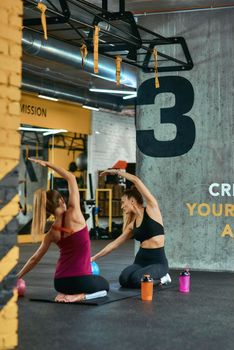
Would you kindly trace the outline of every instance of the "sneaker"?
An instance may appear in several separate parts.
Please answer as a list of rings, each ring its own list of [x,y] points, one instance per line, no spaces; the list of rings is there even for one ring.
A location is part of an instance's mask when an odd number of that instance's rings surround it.
[[[161,285],[165,285],[171,283],[171,278],[169,274],[168,273],[160,279],[160,281]]]

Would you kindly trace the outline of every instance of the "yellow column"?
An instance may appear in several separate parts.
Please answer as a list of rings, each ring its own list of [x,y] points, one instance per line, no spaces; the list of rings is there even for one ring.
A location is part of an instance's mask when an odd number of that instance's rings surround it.
[[[0,1],[0,104],[0,190],[1,194],[0,203],[0,293],[4,293],[4,304],[0,306],[0,349],[12,349],[16,347],[18,343],[17,328],[18,330],[18,318],[17,295],[13,281],[10,291],[5,287],[7,281],[11,280],[15,273],[14,269],[18,261],[19,251],[17,246],[11,243],[12,239],[12,235],[18,235],[15,228],[16,216],[18,213],[18,178],[17,167],[19,162],[20,150],[20,136],[17,130],[20,124],[20,106],[21,92],[20,88],[21,84],[21,61],[22,51],[21,44],[23,4],[22,0],[8,0],[6,1]]]

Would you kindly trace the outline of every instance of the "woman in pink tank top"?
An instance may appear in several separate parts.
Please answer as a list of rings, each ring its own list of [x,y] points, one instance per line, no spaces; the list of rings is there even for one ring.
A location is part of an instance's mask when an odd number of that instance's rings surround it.
[[[34,195],[34,202],[32,228],[32,235],[36,237],[39,234],[44,232],[46,217],[53,214],[55,218],[54,223],[38,249],[34,254],[26,263],[18,274],[18,278],[21,278],[37,264],[50,247],[51,243],[55,243],[59,247],[60,255],[55,269],[54,284],[55,288],[59,293],[55,299],[58,302],[76,302],[84,299],[86,294],[94,293],[103,290],[109,291],[109,283],[101,276],[92,274],[90,259],[90,237],[86,223],[80,207],[80,198],[78,186],[75,176],[71,173],[49,162],[29,158],[32,162],[54,170],[68,182],[69,197],[67,206],[59,191],[52,190],[46,191],[42,189],[37,190]]]

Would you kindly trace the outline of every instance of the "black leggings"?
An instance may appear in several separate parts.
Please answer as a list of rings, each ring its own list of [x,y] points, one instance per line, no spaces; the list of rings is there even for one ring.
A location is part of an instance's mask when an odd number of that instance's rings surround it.
[[[64,294],[68,294],[91,293],[97,292],[103,290],[109,291],[109,285],[108,281],[103,278],[102,276],[96,275],[85,275],[83,276],[71,277],[59,278],[55,278],[54,281],[54,286],[56,290],[57,291]]]
[[[149,274],[155,280],[159,280],[169,272],[168,263],[163,246],[162,248],[150,249],[144,248],[140,248],[136,256],[133,264],[125,268],[121,273],[119,277],[119,282],[122,287],[129,288],[140,288],[141,284],[141,279],[144,274]]]

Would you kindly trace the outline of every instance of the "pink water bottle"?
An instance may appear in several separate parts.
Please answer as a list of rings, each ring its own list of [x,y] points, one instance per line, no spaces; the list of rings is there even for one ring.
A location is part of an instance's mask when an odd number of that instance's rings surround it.
[[[180,273],[179,282],[179,291],[183,293],[187,293],[190,292],[190,273],[188,268],[187,268],[182,272]]]

